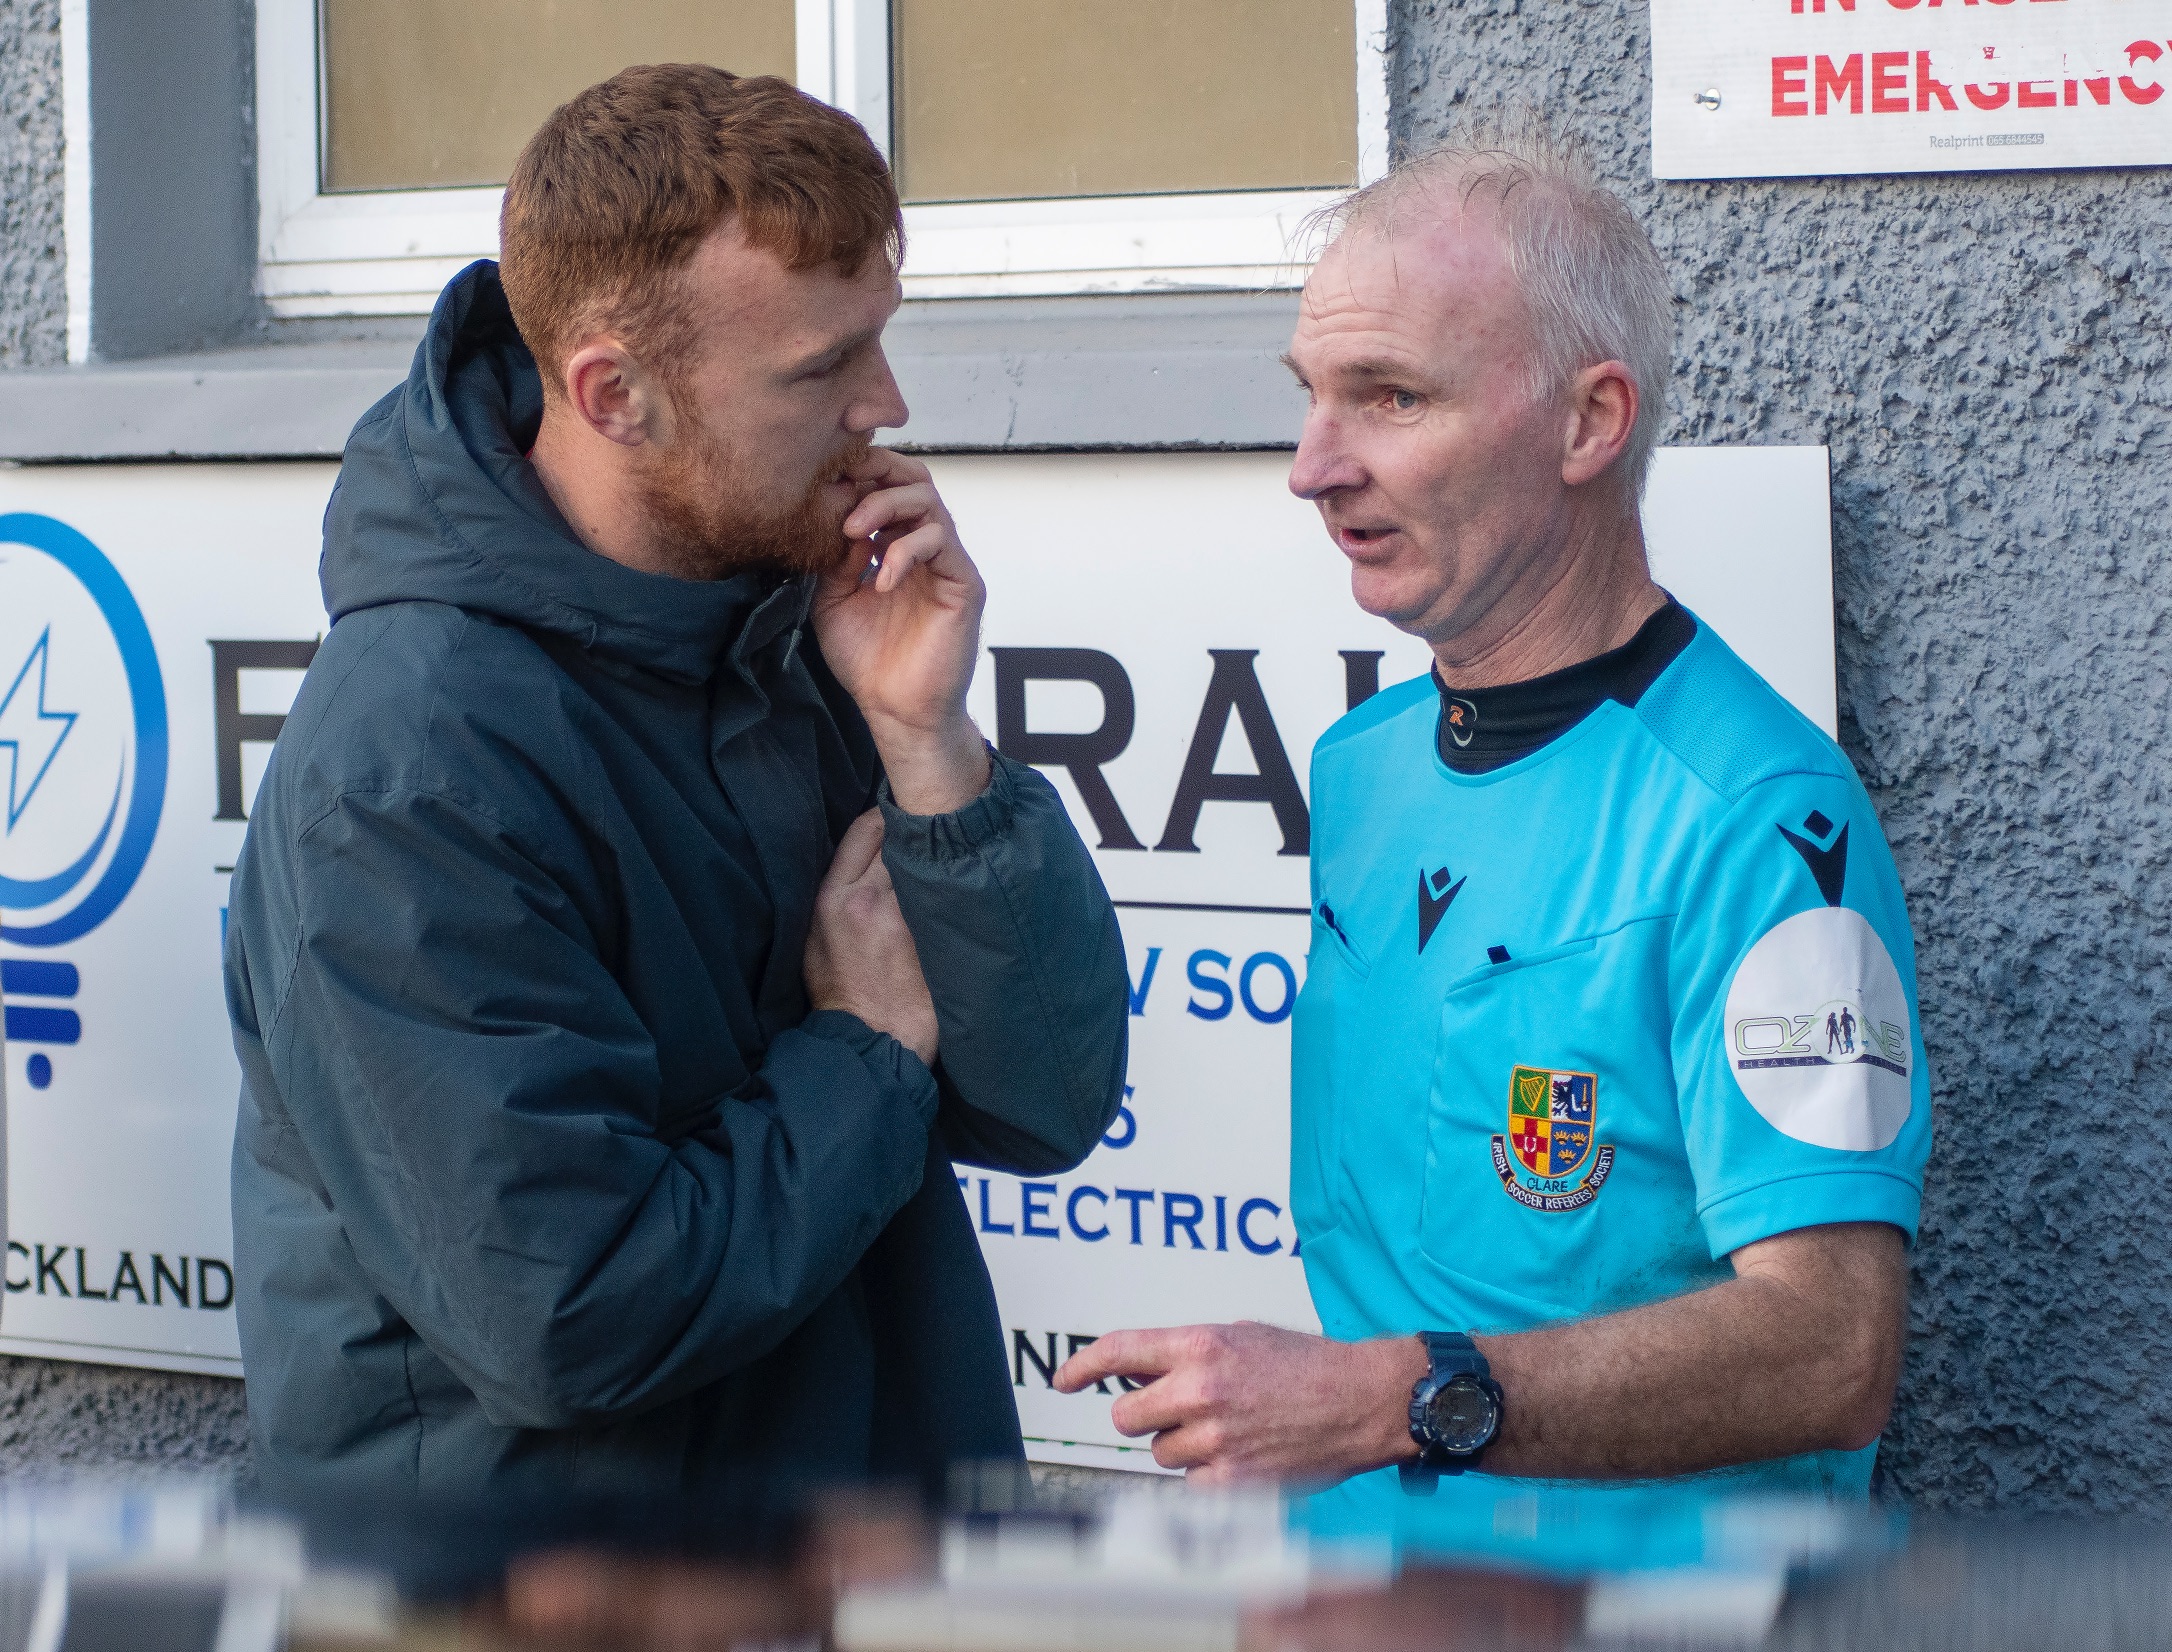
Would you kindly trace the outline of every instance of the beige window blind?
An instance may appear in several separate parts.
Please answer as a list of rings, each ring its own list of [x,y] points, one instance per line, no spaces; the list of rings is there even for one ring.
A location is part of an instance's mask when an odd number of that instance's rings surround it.
[[[1354,185],[1357,159],[1354,12],[1350,0],[892,0],[895,152],[902,194],[910,202],[1176,193]]]
[[[502,184],[524,142],[553,108],[579,90],[633,63],[704,62],[747,74],[795,75],[794,0],[320,0],[322,187],[329,192]]]
[[[1350,0],[891,0],[893,145],[902,193],[911,203],[1350,186],[1356,169],[1354,22]],[[794,74],[794,0],[320,0],[322,186],[328,193],[502,184],[523,142],[556,103],[631,62],[702,61],[747,73]]]

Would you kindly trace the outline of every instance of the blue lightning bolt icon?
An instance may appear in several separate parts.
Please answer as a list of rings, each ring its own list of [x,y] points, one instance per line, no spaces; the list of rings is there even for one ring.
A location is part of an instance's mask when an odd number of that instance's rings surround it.
[[[10,833],[30,801],[80,714],[47,710],[45,702],[50,630],[49,625],[34,645],[4,698],[0,698],[0,750],[10,757],[6,826]],[[34,696],[24,691],[35,667],[36,687]]]

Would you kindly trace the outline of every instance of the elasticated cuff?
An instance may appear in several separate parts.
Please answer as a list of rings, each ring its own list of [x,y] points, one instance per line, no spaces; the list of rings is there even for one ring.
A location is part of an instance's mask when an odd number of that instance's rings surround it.
[[[885,824],[885,852],[937,866],[968,856],[1009,831],[1015,813],[1018,765],[990,747],[990,780],[980,796],[956,811],[933,816],[908,814],[895,804],[886,778],[880,786],[878,798]]]
[[[939,1102],[936,1081],[928,1066],[911,1050],[893,1036],[873,1028],[856,1015],[842,1010],[814,1010],[800,1026],[803,1033],[847,1046],[857,1053],[883,1087],[902,1094],[913,1104],[925,1127],[932,1129]]]

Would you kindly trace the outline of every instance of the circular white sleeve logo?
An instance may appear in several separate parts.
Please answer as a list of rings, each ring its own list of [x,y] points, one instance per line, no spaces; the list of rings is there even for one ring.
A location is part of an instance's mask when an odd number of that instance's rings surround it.
[[[1738,968],[1725,1007],[1729,1063],[1748,1101],[1777,1129],[1798,1141],[1838,1150],[1875,1151],[1892,1143],[1911,1113],[1912,1023],[1898,973],[1879,935],[1862,915],[1843,907],[1820,907],[1787,919],[1762,936]]]

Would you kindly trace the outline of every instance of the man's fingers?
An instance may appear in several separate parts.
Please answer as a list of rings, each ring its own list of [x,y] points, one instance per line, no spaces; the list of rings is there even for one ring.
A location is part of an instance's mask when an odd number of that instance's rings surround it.
[[[1176,1427],[1157,1433],[1152,1444],[1152,1453],[1158,1465],[1166,1469],[1185,1470],[1190,1477],[1203,1478],[1213,1461],[1217,1442],[1200,1424]]]
[[[865,489],[904,485],[929,479],[932,473],[927,465],[918,460],[884,447],[872,447],[848,473],[851,480]]]
[[[884,835],[883,819],[879,809],[870,809],[855,820],[841,839],[824,880],[825,889],[857,883],[877,861]]]
[[[1111,1332],[1078,1351],[1056,1374],[1054,1385],[1063,1392],[1077,1392],[1109,1377],[1154,1378],[1146,1386],[1115,1398],[1110,1411],[1111,1424],[1129,1438],[1153,1434],[1153,1456],[1163,1468],[1211,1471],[1225,1440],[1226,1422],[1215,1414],[1208,1383],[1201,1373],[1212,1365],[1228,1334],[1222,1326],[1187,1327]]]
[[[1182,1333],[1168,1330],[1123,1330],[1105,1334],[1073,1355],[1059,1369],[1053,1382],[1058,1390],[1066,1393],[1077,1392],[1111,1376],[1158,1377],[1170,1369],[1175,1359],[1174,1339]]]
[[[1143,1388],[1121,1395],[1112,1404],[1110,1414],[1112,1424],[1128,1436],[1158,1433],[1196,1421],[1200,1415],[1195,1391],[1180,1372],[1160,1378]]]
[[[924,481],[896,487],[888,487],[870,494],[856,505],[843,522],[843,531],[849,539],[863,539],[895,524],[945,518],[940,499],[932,483]]]
[[[1073,1354],[1058,1370],[1053,1379],[1053,1385],[1059,1392],[1076,1393],[1113,1375],[1123,1374],[1115,1368],[1111,1346],[1128,1333],[1112,1333]]]
[[[896,590],[916,567],[926,565],[939,574],[946,571],[941,564],[952,554],[962,558],[953,534],[946,524],[930,522],[883,548],[881,568],[875,581],[876,591],[886,594]]]

